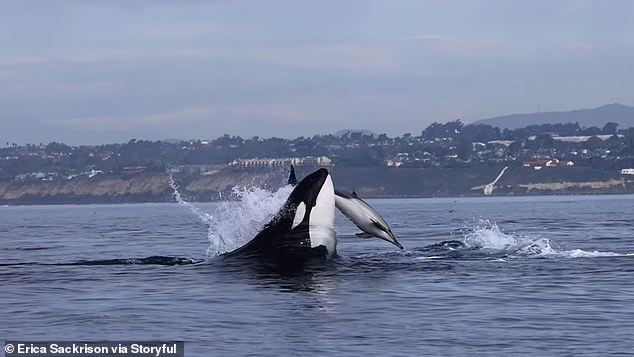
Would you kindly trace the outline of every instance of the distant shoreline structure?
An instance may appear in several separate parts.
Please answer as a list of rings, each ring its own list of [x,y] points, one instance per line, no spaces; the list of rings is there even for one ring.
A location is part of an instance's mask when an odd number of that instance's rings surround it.
[[[70,146],[59,143],[19,146],[15,143],[6,148],[0,148],[0,204],[114,203],[133,202],[168,202],[173,197],[165,176],[168,170],[188,201],[211,201],[233,197],[233,187],[260,187],[273,190],[287,183],[290,165],[296,166],[298,176],[315,167],[329,167],[340,190],[355,191],[365,198],[398,197],[455,197],[479,195],[500,195],[633,193],[634,188],[634,126],[622,128],[609,116],[596,118],[606,123],[602,126],[582,127],[577,123],[531,125],[513,130],[503,129],[489,125],[465,124],[458,120],[443,124],[434,123],[416,134],[407,133],[393,139],[385,134],[374,135],[365,131],[345,130],[341,136],[317,135],[292,139],[230,136],[226,134],[216,138],[173,142],[149,141],[132,139],[128,143],[93,146]],[[626,106],[612,105],[606,109],[621,109]]]
[[[242,169],[259,168],[265,168],[284,167],[288,168],[292,165],[300,167],[303,166],[310,166],[329,167],[333,166],[331,159],[325,156],[312,157],[311,155],[306,157],[273,158],[236,159],[229,163],[229,167],[237,167]]]
[[[574,166],[551,166],[538,171],[531,167],[516,166],[504,168],[499,166],[452,169],[433,168],[355,167],[331,166],[331,171],[339,190],[355,191],[363,198],[419,198],[442,197],[475,197],[565,195],[634,194],[634,169],[627,169],[611,174],[598,170]],[[164,173],[143,173],[135,175],[123,175],[101,174],[91,178],[87,176],[73,180],[57,181],[0,182],[0,205],[100,204],[168,202],[174,202],[173,191],[169,184],[169,176]],[[235,195],[234,187],[258,187],[274,191],[287,183],[289,167],[272,166],[244,169],[229,167],[214,171],[201,172],[182,170],[172,173],[183,198],[190,202],[208,202],[239,199]],[[297,166],[299,178],[312,166]]]

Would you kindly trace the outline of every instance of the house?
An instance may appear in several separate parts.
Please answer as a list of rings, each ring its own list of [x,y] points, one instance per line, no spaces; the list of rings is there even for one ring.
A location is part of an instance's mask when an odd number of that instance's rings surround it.
[[[397,158],[393,158],[395,159],[391,159],[387,160],[386,165],[389,167],[399,167],[403,164],[401,160]]]
[[[145,171],[145,166],[127,166],[123,168],[122,172],[128,174],[134,174],[141,173]]]
[[[574,162],[569,160],[549,159],[540,159],[536,160],[532,160],[524,161],[522,164],[523,167],[532,167],[537,170],[541,169],[543,167],[569,167],[574,166]]]

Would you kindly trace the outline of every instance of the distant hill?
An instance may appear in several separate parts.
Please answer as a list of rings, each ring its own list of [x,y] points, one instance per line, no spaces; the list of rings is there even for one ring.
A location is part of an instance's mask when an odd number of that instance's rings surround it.
[[[515,129],[525,127],[529,125],[566,123],[573,123],[578,122],[581,127],[597,127],[601,128],[608,122],[614,122],[618,123],[620,129],[634,127],[634,107],[624,105],[616,103],[598,107],[593,109],[585,109],[560,112],[547,112],[524,114],[517,114],[502,116],[475,121],[474,124],[486,124],[501,128]]]

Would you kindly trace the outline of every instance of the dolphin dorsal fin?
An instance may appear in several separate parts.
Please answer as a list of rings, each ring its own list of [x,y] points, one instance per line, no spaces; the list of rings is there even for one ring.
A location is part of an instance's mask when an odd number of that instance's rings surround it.
[[[293,186],[297,185],[297,179],[295,173],[295,171],[293,165],[291,165],[290,173],[289,176],[288,180],[288,184]]]

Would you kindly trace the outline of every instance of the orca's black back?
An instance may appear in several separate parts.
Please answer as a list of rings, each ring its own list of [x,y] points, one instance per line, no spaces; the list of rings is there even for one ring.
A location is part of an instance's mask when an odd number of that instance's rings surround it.
[[[253,258],[282,265],[293,264],[291,265],[302,264],[316,257],[326,257],[328,253],[326,248],[322,246],[311,248],[309,225],[310,212],[316,203],[316,199],[325,180],[328,175],[328,170],[320,169],[304,178],[291,193],[284,206],[278,213],[253,239],[243,246],[224,255],[228,257]],[[305,203],[306,211],[302,221],[296,227],[292,228],[297,207],[300,202]]]

